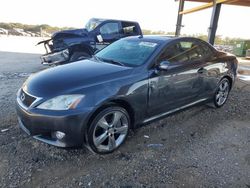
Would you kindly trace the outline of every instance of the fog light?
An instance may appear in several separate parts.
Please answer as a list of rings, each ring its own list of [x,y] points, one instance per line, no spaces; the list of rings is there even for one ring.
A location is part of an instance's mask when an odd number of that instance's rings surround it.
[[[63,139],[65,137],[65,133],[58,131],[56,131],[55,134],[56,138],[59,139]]]

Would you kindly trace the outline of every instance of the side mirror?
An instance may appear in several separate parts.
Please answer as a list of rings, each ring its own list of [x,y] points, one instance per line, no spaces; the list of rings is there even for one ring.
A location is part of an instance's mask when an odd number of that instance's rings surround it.
[[[159,65],[159,67],[158,65],[159,70],[167,71],[169,68],[169,66],[170,62],[168,61],[162,61]]]

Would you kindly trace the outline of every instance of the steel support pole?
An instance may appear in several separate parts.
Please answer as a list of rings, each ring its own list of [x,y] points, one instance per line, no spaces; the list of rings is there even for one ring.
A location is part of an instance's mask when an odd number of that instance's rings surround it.
[[[182,24],[182,19],[183,15],[182,14],[178,14],[183,11],[184,7],[184,0],[179,0],[179,7],[177,19],[176,29],[175,36],[178,36],[176,37],[180,36]]]
[[[216,3],[213,7],[213,10],[210,23],[210,27],[208,29],[208,42],[213,45],[214,45],[216,35],[217,25],[218,27],[218,22],[220,14],[221,7],[221,3],[217,4]]]

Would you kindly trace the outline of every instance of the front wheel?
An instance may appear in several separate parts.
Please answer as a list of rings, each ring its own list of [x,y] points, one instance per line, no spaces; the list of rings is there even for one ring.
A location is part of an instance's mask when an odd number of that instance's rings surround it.
[[[214,102],[213,100],[215,107],[217,107],[218,108],[223,106],[226,102],[228,98],[230,90],[230,82],[227,78],[223,78],[218,85],[217,89],[214,96]]]
[[[94,119],[90,125],[87,135],[88,144],[91,150],[99,154],[105,154],[110,153],[114,151],[123,144],[127,137],[129,131],[130,125],[130,118],[127,112],[124,108],[120,107],[108,107],[100,112]]]

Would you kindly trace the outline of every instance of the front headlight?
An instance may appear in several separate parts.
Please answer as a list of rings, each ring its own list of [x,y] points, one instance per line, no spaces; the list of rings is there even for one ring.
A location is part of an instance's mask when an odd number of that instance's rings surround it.
[[[81,101],[84,97],[84,95],[61,95],[48,100],[37,106],[36,108],[40,109],[55,110],[62,110],[75,109],[77,106]]]

